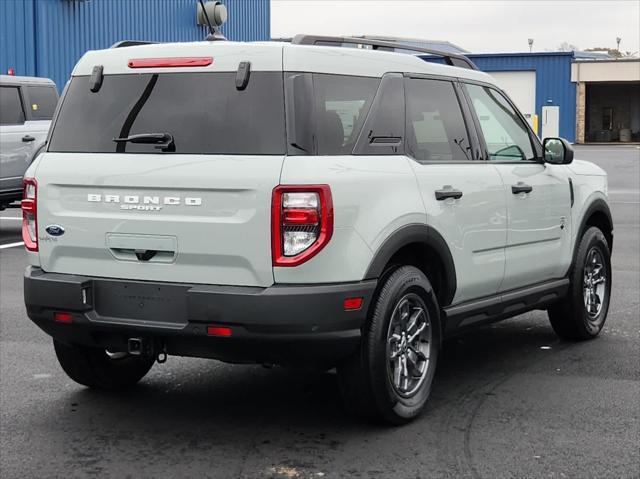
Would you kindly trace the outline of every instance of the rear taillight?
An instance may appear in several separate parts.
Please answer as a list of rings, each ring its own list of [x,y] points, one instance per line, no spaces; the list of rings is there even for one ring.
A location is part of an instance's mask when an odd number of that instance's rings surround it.
[[[302,186],[279,186],[274,189],[272,201],[272,253],[274,266],[298,266],[313,257],[329,242],[333,232],[333,209],[331,193],[328,185],[306,185]]]
[[[22,232],[22,237],[26,248],[30,251],[38,251],[37,224],[37,183],[35,179],[26,177],[23,181],[23,198],[21,204],[21,208],[23,213]]]

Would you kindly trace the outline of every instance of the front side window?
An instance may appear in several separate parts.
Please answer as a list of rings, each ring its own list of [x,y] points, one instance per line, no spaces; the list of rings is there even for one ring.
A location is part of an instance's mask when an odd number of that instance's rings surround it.
[[[282,72],[251,72],[250,80],[244,90],[236,89],[236,72],[200,73],[162,73],[105,75],[100,89],[96,92],[90,91],[90,76],[73,77],[69,86],[53,130],[49,150],[57,152],[214,154],[259,155],[285,154],[285,126]],[[142,137],[142,142],[113,140],[154,134],[173,139],[172,144],[163,149]]]
[[[2,86],[4,87],[0,87],[0,125],[24,124],[25,118],[20,95],[18,87]]]
[[[536,156],[534,152],[527,127],[510,104],[498,91],[488,87],[470,84],[466,84],[466,87],[482,129],[490,160],[497,161],[508,161],[535,160]]]
[[[28,108],[31,110],[31,118],[35,120],[48,120],[52,119],[57,104],[58,98],[55,88],[48,86],[27,86],[29,102]]]
[[[469,140],[465,124],[458,100],[452,83],[447,81],[420,79],[407,79],[406,84],[406,147],[409,154],[419,162],[440,161],[462,161],[471,160],[471,152]]]

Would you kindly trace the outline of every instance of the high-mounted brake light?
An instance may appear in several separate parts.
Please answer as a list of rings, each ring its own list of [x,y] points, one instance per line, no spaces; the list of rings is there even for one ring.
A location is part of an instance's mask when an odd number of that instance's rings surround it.
[[[329,185],[310,185],[292,186],[285,185],[274,188],[272,202],[272,254],[274,266],[297,266],[307,261],[317,254],[330,241],[333,231],[333,209],[331,191]]]
[[[37,224],[37,183],[35,179],[26,177],[23,181],[23,198],[21,203],[21,207],[23,215],[22,230],[22,236],[26,249],[30,251],[38,251]]]
[[[128,62],[128,68],[157,68],[161,67],[164,68],[187,67],[201,67],[211,65],[213,62],[213,57],[166,57],[164,58],[148,58],[130,59]]]

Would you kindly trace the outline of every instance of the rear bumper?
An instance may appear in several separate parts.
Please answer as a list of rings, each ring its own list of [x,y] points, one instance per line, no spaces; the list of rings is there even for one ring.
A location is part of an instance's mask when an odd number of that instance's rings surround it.
[[[231,362],[294,364],[320,363],[334,364],[355,351],[359,342],[361,329],[376,286],[376,281],[318,285],[278,285],[267,288],[232,286],[192,285],[119,280],[43,272],[40,268],[29,266],[25,272],[24,295],[28,316],[43,330],[57,340],[67,343],[125,351],[129,337],[143,338],[169,354],[220,359]],[[209,325],[231,327],[231,337],[207,336],[207,329]],[[345,298],[363,297],[362,307],[354,311],[345,311],[343,305]],[[73,319],[69,324],[54,321],[54,312],[71,312]]]

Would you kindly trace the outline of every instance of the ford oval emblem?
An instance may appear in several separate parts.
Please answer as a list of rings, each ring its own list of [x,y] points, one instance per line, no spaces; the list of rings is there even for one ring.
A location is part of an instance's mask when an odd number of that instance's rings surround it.
[[[65,232],[65,230],[62,226],[58,225],[50,225],[45,228],[45,231],[50,235],[55,237],[62,236]]]

